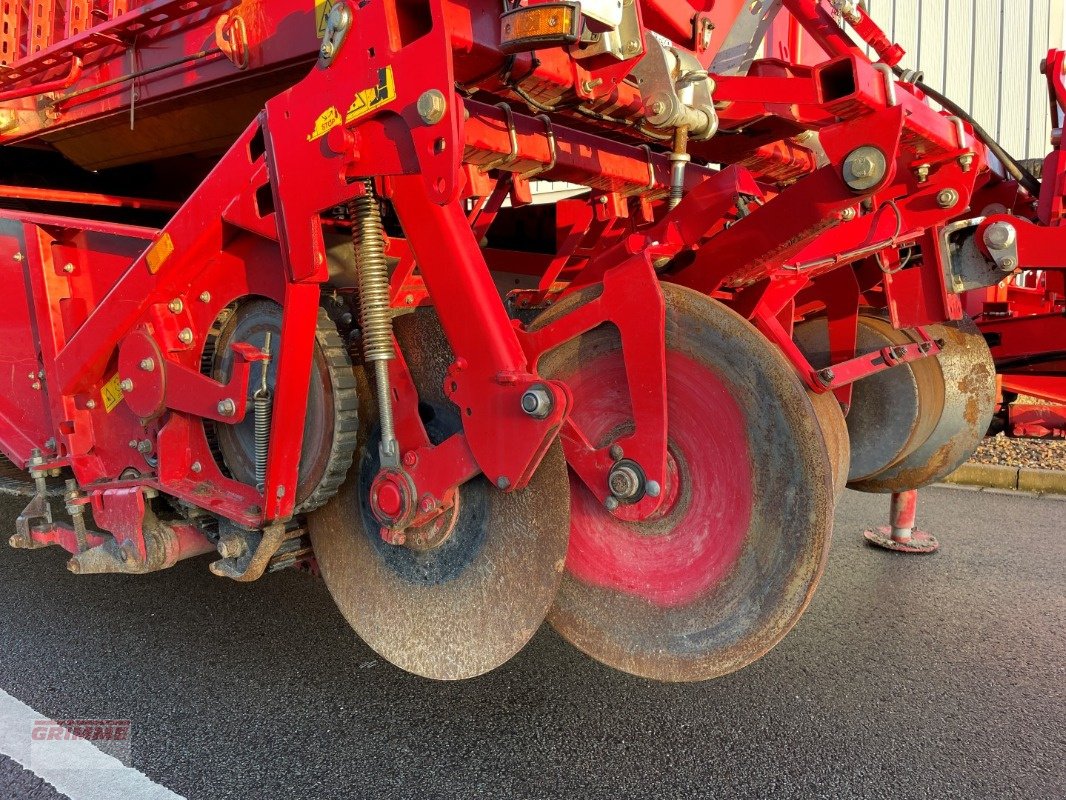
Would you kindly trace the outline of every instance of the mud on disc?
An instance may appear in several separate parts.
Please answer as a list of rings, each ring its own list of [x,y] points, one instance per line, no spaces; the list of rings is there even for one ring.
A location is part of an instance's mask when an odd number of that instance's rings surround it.
[[[424,528],[407,530],[405,546],[385,544],[369,508],[367,490],[378,468],[378,432],[369,424],[361,432],[361,458],[335,499],[309,519],[310,534],[322,575],[338,607],[359,636],[380,655],[402,669],[429,678],[450,680],[473,677],[499,666],[521,649],[543,622],[561,581],[569,530],[569,491],[566,466],[560,443],[552,445],[526,489],[505,495],[481,476],[460,487],[455,507]],[[445,371],[453,359],[432,312],[427,309],[396,319],[396,334],[420,392],[421,417],[432,440],[441,441],[459,428],[461,418],[441,394]],[[373,398],[362,376],[362,398]],[[377,419],[372,406],[361,417]]]

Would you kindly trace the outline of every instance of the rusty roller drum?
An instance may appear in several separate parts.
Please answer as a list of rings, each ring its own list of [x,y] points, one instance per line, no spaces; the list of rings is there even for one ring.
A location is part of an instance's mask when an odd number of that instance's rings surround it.
[[[959,322],[926,326],[928,335],[945,343],[938,357],[927,359],[938,367],[944,387],[943,411],[933,432],[921,446],[892,466],[864,480],[853,483],[852,488],[867,492],[894,493],[917,489],[943,479],[970,457],[988,430],[995,409],[997,392],[995,367],[988,345],[973,321],[968,318]]]
[[[548,620],[564,638],[595,659],[626,672],[663,681],[697,681],[724,675],[757,660],[785,636],[806,608],[822,572],[830,542],[834,497],[830,456],[810,398],[783,357],[748,322],[718,302],[684,288],[665,284],[668,404],[668,477],[663,508],[652,518],[632,524],[613,517],[575,476],[571,475],[571,528],[566,573]],[[566,381],[574,394],[574,419],[593,443],[602,448],[632,430],[628,384],[617,331],[606,324],[559,347],[541,358],[541,374]],[[595,296],[593,288],[572,294],[533,323],[535,328],[557,319]]]
[[[561,443],[552,445],[525,490],[501,493],[481,475],[459,487],[456,504],[429,524],[406,531],[405,545],[384,543],[369,506],[369,487],[379,468],[377,416],[365,371],[358,371],[362,399],[359,460],[334,500],[309,518],[309,531],[324,581],[339,609],[359,636],[382,657],[406,671],[433,679],[452,680],[474,677],[501,665],[522,648],[543,622],[561,581],[569,530],[569,484]],[[431,441],[437,444],[462,427],[457,408],[442,395],[446,369],[454,359],[432,309],[423,309],[395,320],[395,334],[419,392],[421,417]]]
[[[851,449],[851,460],[848,478],[849,487],[880,473],[898,463],[917,450],[928,440],[939,423],[944,406],[944,378],[934,359],[928,358],[893,367],[856,382],[853,389],[852,402],[846,419]],[[857,332],[857,353],[864,354],[879,351],[886,347],[905,345],[916,341],[911,334],[895,329],[886,319],[866,314],[859,316]],[[807,321],[796,326],[794,339],[814,367],[821,368],[830,365],[827,322],[824,318]]]

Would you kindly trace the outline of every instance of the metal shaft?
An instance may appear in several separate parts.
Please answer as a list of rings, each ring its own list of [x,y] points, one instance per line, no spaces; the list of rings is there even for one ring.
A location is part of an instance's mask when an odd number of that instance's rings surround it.
[[[349,205],[353,227],[352,231],[360,298],[360,320],[363,354],[366,361],[374,364],[375,378],[381,433],[380,455],[383,465],[398,466],[398,448],[395,436],[389,375],[387,362],[395,357],[392,338],[392,319],[389,298],[388,268],[385,253],[385,242],[380,213],[372,182],[367,180],[365,193],[353,199]]]
[[[893,494],[891,498],[891,533],[892,539],[898,542],[908,542],[912,539],[916,516],[917,490],[911,490]]]
[[[672,210],[680,203],[684,196],[684,184],[686,167],[691,157],[687,154],[688,126],[679,126],[675,131],[673,151],[670,156],[671,166],[671,181],[668,208]]]

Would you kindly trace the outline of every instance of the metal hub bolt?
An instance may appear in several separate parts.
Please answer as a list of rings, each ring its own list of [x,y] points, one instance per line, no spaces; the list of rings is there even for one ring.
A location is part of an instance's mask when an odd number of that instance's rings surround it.
[[[436,89],[430,89],[421,94],[417,102],[417,110],[422,121],[428,125],[436,124],[442,120],[447,110],[446,98],[443,93]]]
[[[236,411],[236,405],[234,401],[228,397],[218,402],[217,410],[220,416],[233,416]]]
[[[986,245],[992,250],[1004,250],[1010,247],[1016,242],[1017,234],[1016,230],[1013,225],[1005,222],[998,222],[989,226],[984,233],[984,240]]]
[[[541,384],[536,384],[525,391],[521,398],[521,407],[526,414],[536,419],[544,419],[549,416],[553,408],[554,400],[552,393],[547,387]]]
[[[644,478],[636,464],[631,463],[619,462],[612,469],[608,477],[608,485],[613,496],[621,500],[630,500],[638,497],[644,489]]]
[[[847,156],[843,165],[843,177],[846,184],[855,191],[865,191],[878,185],[884,178],[889,167],[884,153],[876,147],[864,146],[856,149]]]

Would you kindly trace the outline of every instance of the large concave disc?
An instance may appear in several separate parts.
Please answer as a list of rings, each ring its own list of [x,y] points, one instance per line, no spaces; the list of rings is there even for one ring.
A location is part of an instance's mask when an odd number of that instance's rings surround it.
[[[664,507],[657,517],[632,524],[611,516],[577,478],[571,477],[571,535],[566,574],[548,621],[570,642],[599,661],[630,673],[669,682],[711,679],[740,668],[762,656],[786,634],[806,608],[824,567],[830,540],[834,499],[830,456],[810,399],[789,364],[750,324],[724,306],[697,293],[665,283],[668,399],[668,484]],[[632,430],[626,375],[616,329],[603,325],[543,357],[541,374],[567,381],[574,395],[574,418],[593,443],[604,447]],[[594,294],[585,290],[570,296],[534,323],[541,326],[588,301]]]
[[[448,680],[473,677],[499,666],[520,650],[542,624],[559,586],[566,552],[569,526],[569,492],[566,467],[560,443],[552,445],[527,488],[505,495],[481,476],[459,487],[456,505],[426,528],[407,530],[405,546],[384,543],[369,507],[367,490],[378,468],[378,432],[367,424],[362,433],[362,458],[335,499],[309,519],[310,534],[322,575],[338,607],[360,637],[385,659],[405,670],[429,678]],[[452,359],[433,312],[422,311],[396,319],[396,334],[418,386],[423,420],[432,439],[439,442],[459,428],[460,416],[442,394],[444,371]],[[362,416],[377,418],[372,407]]]
[[[833,392],[817,393],[808,390],[808,395],[812,403],[829,454],[832,471],[835,501],[839,502],[847,486],[848,474],[850,466],[850,439],[843,411]]]
[[[913,490],[942,480],[970,457],[988,430],[995,410],[997,392],[995,366],[988,345],[975,324],[968,318],[959,322],[926,326],[928,336],[944,342],[941,354],[927,360],[938,368],[943,386],[943,411],[935,428],[923,444],[894,465],[864,480],[853,483],[852,488],[867,492],[886,493]]]

